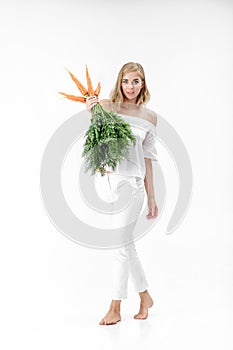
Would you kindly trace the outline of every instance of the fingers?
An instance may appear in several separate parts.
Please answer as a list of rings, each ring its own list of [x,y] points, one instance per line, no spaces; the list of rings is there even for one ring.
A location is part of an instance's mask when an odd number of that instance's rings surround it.
[[[147,219],[154,219],[158,216],[157,215],[153,215],[150,213],[146,215]]]
[[[94,95],[94,96],[87,97],[86,100],[86,107],[89,112],[91,112],[91,109],[99,102],[99,98],[98,97]]]
[[[155,219],[158,215],[158,208],[156,207],[151,209],[150,209],[149,213],[146,215],[147,219]]]

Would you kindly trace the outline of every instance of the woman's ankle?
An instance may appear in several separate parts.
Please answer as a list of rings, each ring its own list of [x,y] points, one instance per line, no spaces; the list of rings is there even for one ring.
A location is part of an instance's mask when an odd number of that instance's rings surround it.
[[[122,300],[112,300],[111,304],[110,305],[110,309],[117,311],[120,311],[121,301]]]
[[[144,296],[149,294],[147,288],[145,291],[141,292],[139,292],[139,296],[141,297],[145,297]]]

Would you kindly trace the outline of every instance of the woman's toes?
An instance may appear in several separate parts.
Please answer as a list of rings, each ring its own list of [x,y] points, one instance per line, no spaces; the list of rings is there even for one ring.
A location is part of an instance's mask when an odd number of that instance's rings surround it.
[[[118,313],[113,312],[112,314],[111,310],[99,323],[101,325],[110,325],[115,324],[121,320],[120,314]]]
[[[136,319],[146,319],[148,315],[146,314],[138,313],[140,314],[137,314],[133,317]]]

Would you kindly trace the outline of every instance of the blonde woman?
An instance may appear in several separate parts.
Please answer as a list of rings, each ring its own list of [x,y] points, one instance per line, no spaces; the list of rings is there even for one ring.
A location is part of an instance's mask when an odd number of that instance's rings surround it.
[[[126,214],[129,216],[134,216],[134,227],[140,213],[144,199],[144,188],[147,195],[148,213],[146,216],[148,220],[158,217],[158,208],[156,203],[153,182],[153,175],[152,160],[157,160],[157,153],[155,147],[155,130],[157,123],[157,116],[155,112],[148,110],[145,106],[151,97],[147,87],[144,70],[139,63],[130,62],[123,65],[119,72],[115,86],[110,95],[110,99],[100,101],[96,96],[92,96],[87,99],[86,104],[87,109],[91,112],[92,107],[99,101],[106,109],[113,110],[130,124],[133,132],[137,137],[137,141],[136,146],[132,146],[130,150],[130,161],[125,159],[119,164],[115,170],[109,169],[108,174],[109,191],[104,198],[109,198],[109,194],[114,196],[116,194],[115,190],[120,180],[125,179],[132,185],[133,191],[133,202],[131,210]],[[127,290],[128,278],[131,277],[135,288],[135,291],[139,293],[140,301],[140,305],[139,312],[133,317],[140,320],[148,318],[148,309],[153,306],[153,301],[148,291],[148,285],[142,265],[137,254],[134,242],[132,242],[114,250],[113,289],[112,300],[108,311],[98,324],[103,325],[115,324],[121,320],[120,308],[122,300],[127,298]],[[106,176],[97,175],[97,183],[107,185]],[[131,233],[126,232],[127,238],[132,238]],[[104,197],[103,186],[99,193]]]

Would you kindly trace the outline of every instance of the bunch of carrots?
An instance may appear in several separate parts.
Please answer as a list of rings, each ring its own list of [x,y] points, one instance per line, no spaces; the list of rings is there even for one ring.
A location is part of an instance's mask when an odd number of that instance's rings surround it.
[[[99,102],[92,109],[92,117],[90,126],[85,135],[86,138],[82,155],[85,159],[85,172],[90,171],[93,176],[97,170],[100,172],[102,176],[110,172],[105,168],[109,167],[113,170],[115,170],[117,165],[124,159],[129,159],[129,152],[131,141],[135,147],[136,139],[131,130],[130,124],[112,111],[108,111],[103,108]],[[101,87],[100,81],[94,91],[87,66],[86,67],[86,72],[87,88],[81,84],[81,83],[72,73],[67,70],[73,80],[83,96],[78,96],[67,94],[63,92],[58,92],[68,99],[73,101],[85,103],[87,97],[95,95],[99,96]]]

